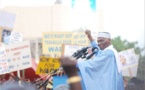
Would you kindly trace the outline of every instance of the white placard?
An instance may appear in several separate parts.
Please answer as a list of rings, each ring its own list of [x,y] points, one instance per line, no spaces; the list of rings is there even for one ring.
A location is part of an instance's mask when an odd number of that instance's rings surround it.
[[[6,55],[4,44],[0,43],[0,74],[10,73],[9,72],[9,68]]]
[[[87,46],[75,45],[69,45],[65,44],[62,49],[62,56],[68,56],[74,58],[76,58],[76,56],[74,57],[75,54],[78,54],[77,50],[78,51],[86,47]],[[86,55],[82,55],[81,58],[77,59],[79,61],[83,61],[87,59],[85,58],[89,56],[87,55],[90,55],[92,53],[92,49],[93,48],[89,47],[86,52],[89,54]],[[93,56],[92,55],[92,57],[93,57]]]
[[[29,41],[25,41],[23,42],[15,43],[6,45],[6,51],[8,60],[7,58],[9,66],[9,68],[11,72],[14,71],[25,69],[31,67],[32,67],[31,53],[30,50],[30,42]]]
[[[76,52],[79,50],[80,50],[85,46],[72,45],[66,45],[65,43],[63,50],[63,55],[66,56],[71,56]]]
[[[14,27],[14,23],[15,21],[16,15],[8,12],[0,11],[0,25],[1,27],[12,28]]]
[[[9,43],[22,42],[23,41],[23,37],[22,33],[17,32],[13,31],[12,30],[10,38]]]
[[[130,49],[119,52],[120,59],[122,63],[123,67],[122,72],[123,76],[136,76],[137,74],[138,63],[139,57],[140,56],[136,55],[134,49],[132,49],[134,48]]]
[[[135,53],[134,49],[130,49],[123,51],[119,52],[119,54],[123,67],[123,68],[127,68],[135,64],[138,64],[138,58],[136,54]]]
[[[134,65],[134,66],[127,69],[124,69],[122,73],[123,76],[127,76],[136,77],[137,75],[138,64]]]

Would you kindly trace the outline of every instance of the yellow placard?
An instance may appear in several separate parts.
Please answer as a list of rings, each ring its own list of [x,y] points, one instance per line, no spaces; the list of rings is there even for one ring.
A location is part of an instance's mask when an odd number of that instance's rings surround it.
[[[43,45],[42,50],[43,48],[42,52],[43,50],[43,54],[52,54],[50,55],[54,54],[53,55],[55,54],[60,55],[61,49],[61,45],[64,44],[71,44],[72,43],[71,39],[72,41],[72,33],[68,32],[46,32],[48,33],[43,33],[43,38],[42,42],[43,40],[42,47]]]
[[[59,58],[53,58],[42,56],[44,57],[40,57],[40,61],[37,68],[36,74],[48,74],[52,73],[60,67],[60,65]]]
[[[43,33],[42,48],[43,54],[49,54],[53,55],[56,54],[60,56],[61,54],[62,48],[62,44],[67,44],[78,45],[82,45],[87,46],[89,45],[89,41],[84,32],[73,32],[75,33],[69,32],[45,32],[47,33]]]

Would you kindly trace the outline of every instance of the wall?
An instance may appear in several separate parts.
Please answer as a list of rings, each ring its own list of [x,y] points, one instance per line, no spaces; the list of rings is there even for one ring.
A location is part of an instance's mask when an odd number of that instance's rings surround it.
[[[42,36],[42,32],[57,31],[63,31],[70,30],[69,21],[70,20],[69,13],[69,8],[68,8],[65,6],[57,5],[53,5],[55,6],[43,7],[7,7],[2,9],[3,11],[7,11],[16,14],[16,18],[15,23],[13,30],[17,32],[22,32],[24,35],[24,37],[31,38],[37,37],[41,37]]]

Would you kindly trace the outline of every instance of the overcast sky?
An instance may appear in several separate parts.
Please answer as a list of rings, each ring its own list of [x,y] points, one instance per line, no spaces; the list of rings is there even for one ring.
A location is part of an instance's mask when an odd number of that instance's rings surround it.
[[[105,16],[105,21],[106,19],[105,23],[107,24],[104,25],[106,30],[107,28],[111,33],[113,36],[117,36],[119,35],[124,39],[126,39],[130,41],[138,41],[140,46],[145,46],[145,37],[144,20],[144,0],[116,0],[116,1],[114,0],[114,4],[113,2],[107,2],[111,5],[110,6],[106,5],[106,9],[108,12],[108,13],[106,12],[108,14],[104,14]],[[109,13],[110,11],[112,13]]]
[[[144,0],[107,0],[106,4],[104,6],[105,10],[104,21],[104,29],[112,34],[112,37],[120,36],[123,38],[121,39],[126,39],[129,41],[137,41],[139,42],[139,46],[143,47],[144,45],[145,47],[145,39],[144,20]],[[32,6],[49,6],[54,4],[55,0],[0,0],[0,8],[2,8],[8,6],[25,6],[23,7]],[[86,20],[92,21],[93,17],[91,13],[90,15],[87,11],[86,13],[88,13],[85,17],[80,19],[80,22],[75,22],[75,24],[81,27],[82,26],[88,25],[89,24],[93,26],[91,27],[92,29],[94,25],[92,24],[96,23],[95,21],[86,23],[83,22]],[[87,0],[79,0],[80,7],[83,3],[88,2],[88,0]],[[70,6],[70,2],[68,2],[72,0],[63,0],[63,3],[67,5],[68,3]],[[84,10],[89,8],[87,7]],[[111,1],[113,2],[110,2]],[[79,7],[78,8],[79,10]],[[83,24],[85,25],[82,25]]]

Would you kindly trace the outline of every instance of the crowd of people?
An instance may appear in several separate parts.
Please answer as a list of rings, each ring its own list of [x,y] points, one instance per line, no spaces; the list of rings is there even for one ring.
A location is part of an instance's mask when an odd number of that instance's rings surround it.
[[[68,79],[67,81],[69,86],[68,90],[83,90],[81,82],[84,84],[84,89],[87,90],[137,90],[136,87],[129,89],[129,86],[127,86],[131,84],[125,84],[126,82],[122,75],[121,68],[121,63],[117,52],[111,43],[111,37],[110,33],[106,32],[99,32],[97,36],[97,42],[95,42],[95,41],[91,35],[91,31],[90,30],[86,30],[85,33],[90,41],[91,46],[93,47],[97,47],[98,49],[97,51],[91,59],[83,61],[78,61],[74,58],[70,57],[60,57],[60,59],[61,65],[63,69],[59,72],[57,74],[59,75],[65,72],[65,73],[68,77]],[[14,75],[10,75],[10,76],[9,80],[4,82],[5,83],[1,83],[1,89],[4,90],[46,90],[46,88],[44,87],[40,88],[36,87],[37,86],[33,84],[28,80],[20,79],[16,77],[11,77]],[[46,86],[45,84],[48,84],[48,81],[45,80],[46,83],[42,83]],[[77,70],[78,72],[78,69],[81,74],[82,75],[78,75]],[[60,88],[56,88],[58,89],[53,89],[56,90],[63,90]]]
[[[7,85],[7,89],[9,87],[10,89],[12,85],[13,87],[13,85],[17,87],[17,86],[24,87],[25,87],[26,90],[52,90],[52,77],[50,75],[46,75],[42,77],[38,78],[37,78],[33,81],[30,80],[30,79],[22,77],[21,78],[17,77],[18,76],[13,73],[9,73],[8,75],[9,75],[8,79],[5,79],[1,74],[0,81],[0,90],[2,89],[3,90],[7,90],[5,86]],[[29,86],[29,88],[28,88],[24,86]],[[31,88],[33,89],[30,89]]]

